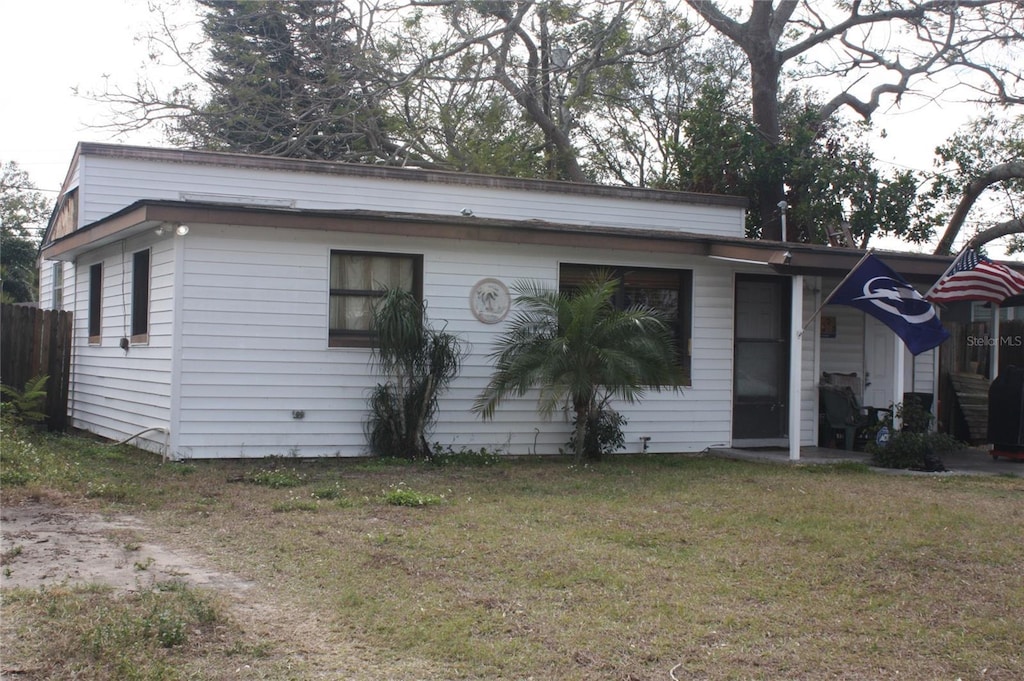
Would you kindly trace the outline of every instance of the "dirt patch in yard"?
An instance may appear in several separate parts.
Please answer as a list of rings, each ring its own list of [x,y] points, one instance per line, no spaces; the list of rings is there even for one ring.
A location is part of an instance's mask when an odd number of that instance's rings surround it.
[[[29,502],[3,508],[0,516],[2,569],[1,587],[35,588],[60,585],[99,584],[126,591],[138,591],[152,588],[155,584],[172,580],[184,581],[190,585],[215,588],[244,601],[255,584],[246,580],[205,567],[200,558],[182,551],[143,541],[147,528],[138,520],[130,516],[108,516],[58,507],[45,502]]]
[[[145,540],[152,533],[140,519],[127,515],[108,515],[54,504],[43,500],[29,500],[3,507],[0,516],[0,589],[39,589],[103,584],[121,593],[142,592],[169,581],[183,582],[191,587],[216,590],[228,604],[228,615],[240,628],[247,640],[272,644],[273,651],[269,659],[253,660],[251,665],[241,661],[230,678],[276,679],[280,678],[327,679],[431,678],[430,665],[417,660],[381,661],[363,645],[347,639],[320,616],[278,599],[270,585],[257,583],[209,567],[202,557],[191,552]],[[43,676],[24,676],[20,661],[7,654],[0,669],[0,681],[17,678],[50,678]]]

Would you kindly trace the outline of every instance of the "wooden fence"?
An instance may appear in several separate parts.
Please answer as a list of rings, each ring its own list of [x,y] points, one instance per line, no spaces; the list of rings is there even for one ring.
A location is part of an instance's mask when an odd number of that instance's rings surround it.
[[[0,383],[21,391],[29,380],[40,375],[50,376],[46,384],[47,396],[45,410],[48,428],[63,431],[67,425],[67,412],[71,357],[72,327],[73,316],[71,312],[42,310],[31,307],[4,304],[0,306]]]

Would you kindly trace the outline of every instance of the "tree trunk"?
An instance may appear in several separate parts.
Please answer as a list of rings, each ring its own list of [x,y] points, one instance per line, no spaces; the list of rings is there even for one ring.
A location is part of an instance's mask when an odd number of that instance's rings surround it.
[[[761,217],[762,231],[760,237],[767,240],[782,240],[781,212],[778,204],[785,199],[784,185],[786,169],[777,165],[776,150],[780,142],[779,83],[781,68],[778,55],[766,31],[754,31],[751,35],[758,37],[744,46],[751,65],[752,109],[752,120],[765,146],[766,154],[760,161],[761,167],[755,169],[757,176],[758,209]]]
[[[575,443],[574,462],[577,466],[582,463],[585,446],[585,440],[587,432],[587,428],[589,412],[589,405],[575,405],[576,420],[575,435]]]

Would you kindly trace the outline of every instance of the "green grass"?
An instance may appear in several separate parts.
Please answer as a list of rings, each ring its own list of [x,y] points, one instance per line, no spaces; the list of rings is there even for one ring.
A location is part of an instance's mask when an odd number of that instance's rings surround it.
[[[8,590],[3,594],[5,669],[13,659],[19,662],[14,668],[44,673],[29,678],[135,679],[172,680],[195,678],[210,667],[223,669],[229,666],[229,656],[222,642],[229,631],[234,639],[240,636],[228,623],[220,621],[219,608],[209,596],[175,583],[165,583],[149,591],[117,595],[105,588],[93,586],[69,587],[57,586],[39,590]]]
[[[31,483],[4,487],[5,502],[46,488],[67,498],[129,510],[147,522],[154,536],[204,554],[220,567],[250,579],[294,618],[311,618],[324,646],[354,646],[367,673],[342,678],[597,679],[669,679],[670,669],[677,679],[1024,679],[1024,480],[1019,478],[881,475],[859,466],[788,467],[687,456],[629,456],[576,468],[561,460],[500,461],[483,466],[331,461],[274,464],[300,482],[292,487],[229,484],[267,468],[266,462],[190,462],[187,476],[149,454],[126,450],[111,458],[72,438],[44,438],[34,450],[49,463]],[[130,492],[116,497],[89,495],[89,490],[116,483]],[[14,615],[26,627],[41,623],[20,609]],[[390,496],[398,493],[427,503],[397,504]],[[281,641],[271,654],[285,656],[289,642]],[[87,647],[62,656],[88,656]]]

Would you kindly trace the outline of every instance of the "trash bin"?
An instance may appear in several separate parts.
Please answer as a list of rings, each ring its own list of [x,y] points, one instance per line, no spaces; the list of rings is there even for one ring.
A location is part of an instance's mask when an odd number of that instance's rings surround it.
[[[1009,366],[991,383],[989,390],[988,417],[988,439],[992,446],[991,455],[995,459],[1001,456],[1012,459],[1024,459],[1024,367]]]

